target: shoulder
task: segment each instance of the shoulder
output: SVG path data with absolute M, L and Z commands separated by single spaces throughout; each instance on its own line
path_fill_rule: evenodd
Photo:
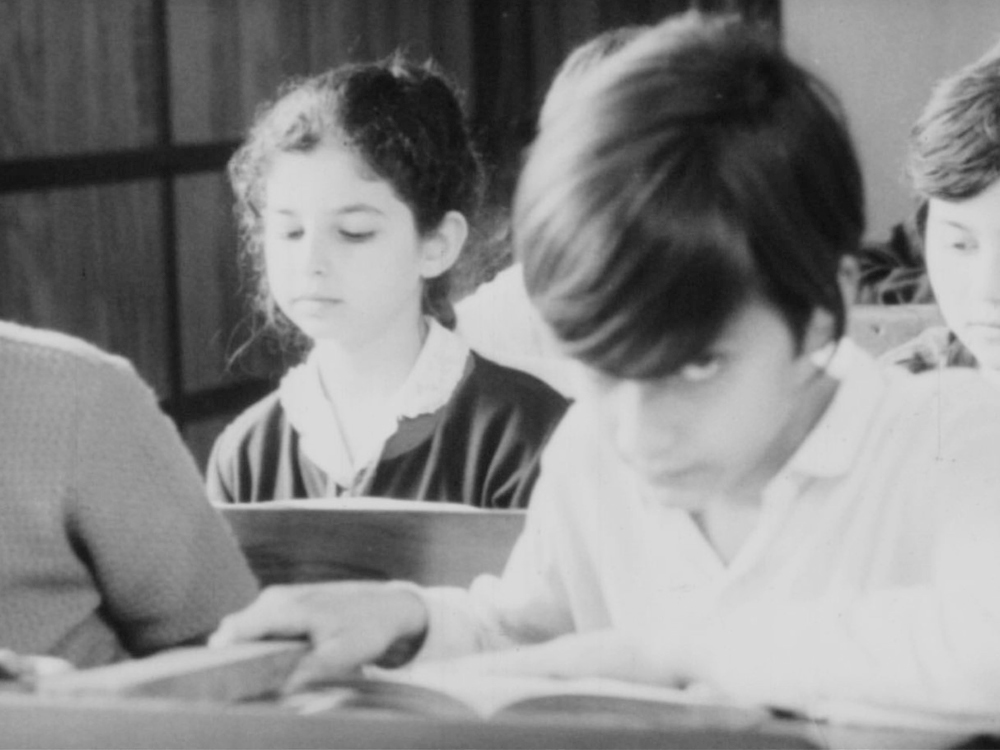
M 1000 408 L 1000 390 L 986 379 L 978 369 L 964 367 L 946 367 L 941 369 L 912 373 L 894 368 L 886 368 L 886 377 L 889 390 L 889 403 L 894 406 L 893 410 L 900 418 L 927 419 L 933 417 L 940 428 L 982 422 L 989 423 Z
M 4 383 L 4 395 L 11 399 L 21 399 L 44 404 L 53 409 L 67 409 L 72 402 L 125 408 L 139 401 L 155 403 L 155 394 L 126 358 L 109 353 L 79 338 L 54 331 L 0 322 L 0 370 Z
M 885 374 L 888 379 L 887 397 L 880 411 L 879 428 L 871 438 L 882 442 L 881 452 L 887 464 L 893 463 L 891 456 L 896 454 L 919 475 L 928 477 L 946 477 L 948 482 L 957 482 L 959 474 L 969 478 L 990 476 L 1000 483 L 1000 462 L 995 461 L 996 447 L 1000 442 L 1000 390 L 972 368 L 946 368 L 912 374 L 895 367 Z
M 261 445 L 272 440 L 288 426 L 287 418 L 281 404 L 278 391 L 274 391 L 247 408 L 229 423 L 220 434 L 216 441 L 214 453 L 225 455 L 240 453 L 252 449 L 256 445 Z
M 974 425 L 981 425 L 1000 435 L 1000 389 L 990 383 L 977 369 L 962 367 L 951 367 L 935 372 L 922 373 L 913 377 L 911 388 L 934 415 L 943 430 L 965 434 Z
M 603 433 L 595 412 L 587 402 L 576 402 L 571 405 L 552 436 L 542 461 L 546 466 L 561 467 L 574 466 L 578 464 L 588 465 L 598 472 L 616 466 L 621 463 L 608 441 L 600 439 Z
M 885 443 L 879 462 L 882 466 L 905 466 L 905 476 L 896 477 L 894 490 L 906 493 L 911 503 L 933 502 L 948 523 L 963 519 L 988 519 L 993 528 L 1000 517 L 1000 505 L 997 501 L 1000 484 L 1000 463 L 996 457 L 1000 436 L 1000 390 L 971 368 L 946 368 L 913 375 L 901 371 L 900 386 L 893 395 L 896 402 L 895 414 L 882 438 Z
M 494 408 L 508 409 L 517 411 L 541 409 L 545 414 L 562 415 L 568 405 L 568 400 L 552 387 L 540 379 L 526 372 L 499 364 L 476 353 L 470 352 L 473 364 L 471 371 L 459 389 L 475 393 L 476 397 Z
M 27 368 L 46 367 L 103 370 L 133 372 L 133 368 L 126 358 L 111 354 L 80 338 L 52 330 L 29 327 L 0 320 L 0 349 L 5 367 L 20 366 Z
M 565 518 L 571 515 L 586 515 L 598 512 L 597 508 L 611 501 L 614 515 L 631 513 L 637 489 L 635 476 L 603 434 L 596 412 L 585 402 L 578 402 L 571 405 L 549 440 L 541 456 L 539 484 L 540 492 L 535 494 L 546 496 L 545 503 L 556 511 L 558 517 Z M 537 500 L 533 495 L 532 504 Z
M 502 270 L 492 279 L 480 285 L 468 296 L 456 303 L 456 310 L 460 327 L 464 324 L 473 326 L 489 326 L 495 324 L 497 314 L 509 310 L 512 305 L 517 309 L 530 306 L 520 264 L 516 263 Z

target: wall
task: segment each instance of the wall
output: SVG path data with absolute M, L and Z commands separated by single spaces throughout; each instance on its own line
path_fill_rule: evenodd
M 256 108 L 286 76 L 314 73 L 348 60 L 379 58 L 401 47 L 417 58 L 434 57 L 465 90 L 475 132 L 498 175 L 515 156 L 556 65 L 572 47 L 604 28 L 625 23 L 650 22 L 690 5 L 745 7 L 767 18 L 777 14 L 777 0 L 0 0 L 0 225 L 0 318 L 69 332 L 129 358 L 160 395 L 196 455 L 202 462 L 219 428 L 240 408 L 269 388 L 286 363 L 272 350 L 259 346 L 233 365 L 230 357 L 248 337 L 229 191 L 222 169 Z M 472 270 L 492 245 L 465 254 Z
M 909 214 L 914 202 L 906 185 L 904 169 L 905 144 L 909 129 L 928 97 L 934 82 L 984 53 L 1000 35 L 1000 2 L 989 0 L 785 0 L 782 11 L 786 45 L 790 53 L 825 79 L 839 93 L 847 110 L 862 161 L 868 198 L 869 238 L 877 240 L 886 238 L 890 227 Z

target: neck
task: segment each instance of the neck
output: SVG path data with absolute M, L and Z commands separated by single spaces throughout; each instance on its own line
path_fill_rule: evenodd
M 336 403 L 338 396 L 354 400 L 365 400 L 386 398 L 397 392 L 413 369 L 427 335 L 428 327 L 422 316 L 413 321 L 413 325 L 392 327 L 385 335 L 352 345 L 345 345 L 333 340 L 317 340 L 314 351 L 323 384 L 329 398 Z

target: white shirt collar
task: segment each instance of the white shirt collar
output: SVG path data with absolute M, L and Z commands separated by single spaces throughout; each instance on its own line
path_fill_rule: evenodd
M 371 415 L 378 424 L 372 432 L 378 439 L 352 462 L 339 427 L 336 412 L 326 396 L 322 384 L 317 357 L 311 354 L 304 363 L 290 369 L 282 379 L 279 388 L 279 399 L 289 421 L 300 437 L 300 444 L 305 455 L 341 487 L 351 487 L 358 473 L 378 462 L 386 441 L 396 432 L 400 420 L 435 412 L 448 402 L 465 373 L 470 352 L 463 340 L 431 318 L 427 318 L 428 334 L 412 370 L 398 391 L 386 404 L 381 413 Z

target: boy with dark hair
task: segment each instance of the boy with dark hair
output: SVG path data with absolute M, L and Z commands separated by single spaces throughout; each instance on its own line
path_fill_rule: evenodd
M 478 350 L 502 363 L 525 370 L 541 378 L 564 393 L 572 393 L 572 379 L 568 360 L 560 352 L 537 312 L 530 304 L 525 290 L 522 265 L 515 261 L 456 305 L 458 333 Z M 601 63 L 619 51 L 650 26 L 626 25 L 607 30 L 589 39 L 573 49 L 560 65 L 545 96 L 539 115 L 540 125 L 570 103 L 579 83 Z

